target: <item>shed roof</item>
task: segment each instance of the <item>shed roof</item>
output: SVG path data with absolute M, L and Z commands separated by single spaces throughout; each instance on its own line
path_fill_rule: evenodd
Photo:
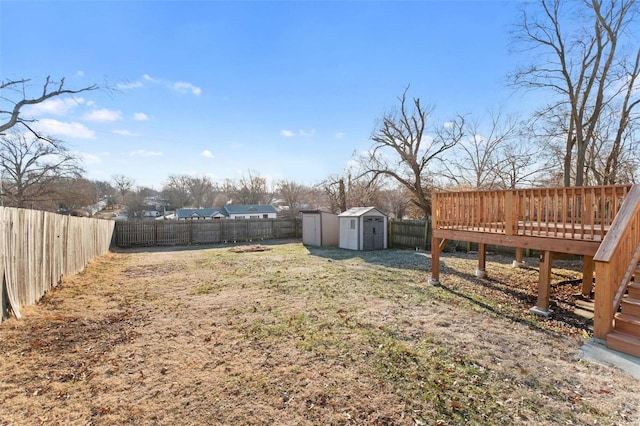
M 340 214 L 339 213 L 339 217 L 360 217 L 364 215 L 373 211 L 378 213 L 383 216 L 387 216 L 386 215 L 378 210 L 374 207 L 353 207 Z

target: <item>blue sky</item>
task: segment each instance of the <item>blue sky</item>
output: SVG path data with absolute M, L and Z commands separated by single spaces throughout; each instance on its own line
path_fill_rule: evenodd
M 47 75 L 66 78 L 67 85 L 74 88 L 94 84 L 117 89 L 84 93 L 72 99 L 60 99 L 25 112 L 40 120 L 41 129 L 67 142 L 71 149 L 81 155 L 88 179 L 109 180 L 118 173 L 134 178 L 137 184 L 159 189 L 170 174 L 210 175 L 213 180 L 236 179 L 252 170 L 273 180 L 288 179 L 311 185 L 346 169 L 353 154 L 371 146 L 369 138 L 379 117 L 397 105 L 397 98 L 410 83 L 409 96 L 420 97 L 423 102 L 435 105 L 434 120 L 444 122 L 459 112 L 479 119 L 489 110 L 498 108 L 518 114 L 525 104 L 506 85 L 506 76 L 515 69 L 519 59 L 509 55 L 509 33 L 517 20 L 519 3 L 506 1 L 165 1 L 4 1 L 0 2 L 0 79 L 31 78 L 36 93 Z

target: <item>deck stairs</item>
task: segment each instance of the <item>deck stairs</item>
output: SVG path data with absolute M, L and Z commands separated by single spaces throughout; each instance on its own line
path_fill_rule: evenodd
M 614 329 L 607 335 L 606 344 L 608 348 L 640 358 L 640 268 L 636 267 L 633 281 L 627 286 L 627 294 L 622 298 L 620 310 L 614 314 Z

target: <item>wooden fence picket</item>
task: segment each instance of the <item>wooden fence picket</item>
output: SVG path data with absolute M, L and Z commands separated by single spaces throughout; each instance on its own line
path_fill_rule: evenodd
M 107 253 L 111 244 L 114 227 L 114 221 L 65 216 L 53 213 L 33 210 L 0 207 L 0 306 L 2 320 L 6 319 L 9 308 L 17 318 L 21 317 L 21 307 L 35 303 L 48 291 L 57 285 L 63 276 L 81 272 L 92 258 Z

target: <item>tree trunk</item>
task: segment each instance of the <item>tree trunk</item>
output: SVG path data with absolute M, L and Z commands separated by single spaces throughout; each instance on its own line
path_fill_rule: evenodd
M 339 207 L 342 213 L 343 212 L 347 210 L 346 195 L 344 180 L 340 178 L 339 183 Z

